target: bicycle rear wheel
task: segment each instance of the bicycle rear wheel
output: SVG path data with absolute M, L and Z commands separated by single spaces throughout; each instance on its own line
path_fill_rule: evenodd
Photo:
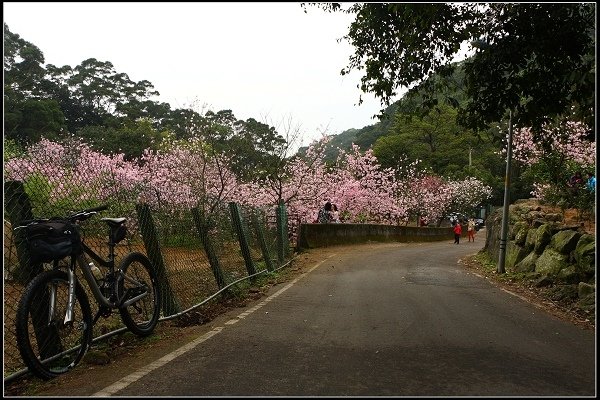
M 123 280 L 121 283 L 119 292 L 124 295 L 124 301 L 134 298 L 142 294 L 147 293 L 147 295 L 130 305 L 119 308 L 122 320 L 129 330 L 140 336 L 146 336 L 151 334 L 156 326 L 160 315 L 161 299 L 157 276 L 151 263 L 145 255 L 136 252 L 128 254 L 121 262 L 119 268 L 123 274 Z
M 24 362 L 31 372 L 41 378 L 47 380 L 67 372 L 78 364 L 86 352 L 91 342 L 92 332 L 92 314 L 87 296 L 81 285 L 77 283 L 75 293 L 76 299 L 73 306 L 72 321 L 65 323 L 65 317 L 67 308 L 69 281 L 67 273 L 59 270 L 45 271 L 33 279 L 27 286 L 18 304 L 16 320 L 16 336 L 18 348 Z

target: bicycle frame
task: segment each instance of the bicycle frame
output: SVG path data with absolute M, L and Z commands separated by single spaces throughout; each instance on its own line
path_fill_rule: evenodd
M 111 302 L 102 292 L 92 272 L 91 268 L 88 264 L 84 254 L 88 255 L 96 262 L 102 266 L 108 268 L 110 274 L 114 274 L 115 257 L 114 252 L 114 245 L 109 244 L 109 255 L 108 260 L 105 260 L 82 241 L 83 253 L 77 256 L 76 257 L 76 261 L 83 273 L 83 275 L 91 290 L 94 297 L 99 304 L 106 307 L 115 308 L 117 307 L 116 302 Z M 115 285 L 117 281 L 116 278 L 114 281 Z
M 117 294 L 119 285 L 122 280 L 126 278 L 135 284 L 142 285 L 129 277 L 125 277 L 121 270 L 115 270 L 115 255 L 114 251 L 115 243 L 109 242 L 109 253 L 107 261 L 104 259 L 82 241 L 83 252 L 75 257 L 75 259 L 71 258 L 71 264 L 68 270 L 69 284 L 68 303 L 65 318 L 65 323 L 72 321 L 72 315 L 75 298 L 76 275 L 75 274 L 75 262 L 81 269 L 85 280 L 88 284 L 97 303 L 102 307 L 113 309 L 118 308 L 127 307 L 150 294 L 147 292 L 134 297 L 122 303 L 122 299 L 115 297 L 114 301 L 104 295 L 97 281 L 92 272 L 91 268 L 86 261 L 85 254 L 89 255 L 92 259 L 102 266 L 109 269 L 108 275 L 113 275 L 111 293 Z M 54 296 L 51 294 L 51 304 L 54 304 Z

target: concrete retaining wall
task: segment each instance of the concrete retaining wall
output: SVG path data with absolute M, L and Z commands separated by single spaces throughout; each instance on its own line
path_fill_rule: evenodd
M 440 228 L 430 227 L 399 226 L 372 224 L 351 224 L 342 223 L 338 224 L 301 224 L 300 227 L 297 248 L 303 249 L 355 243 L 363 243 L 371 241 L 382 242 L 421 242 L 447 240 L 454 240 L 454 235 L 451 227 L 444 227 Z M 466 236 L 466 228 L 463 226 L 463 236 Z

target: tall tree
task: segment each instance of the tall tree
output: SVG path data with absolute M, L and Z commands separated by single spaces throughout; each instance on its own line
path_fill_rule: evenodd
M 345 38 L 356 49 L 347 66 L 341 72 L 343 76 L 353 70 L 365 71 L 359 86 L 364 93 L 372 93 L 388 105 L 400 88 L 425 89 L 431 94 L 436 90 L 435 84 L 427 79 L 434 73 L 449 76 L 457 65 L 452 62 L 464 43 L 471 43 L 471 49 L 476 48 L 475 54 L 465 62 L 468 103 L 460 108 L 458 118 L 463 125 L 475 129 L 483 129 L 493 122 L 500 121 L 508 109 L 515 109 L 515 122 L 523 126 L 539 127 L 550 118 L 569 113 L 572 107 L 576 107 L 581 118 L 590 124 L 594 122 L 595 85 L 595 3 L 356 3 L 345 9 L 338 3 L 316 3 L 327 11 L 340 11 L 357 15 Z M 437 106 L 437 99 L 425 96 L 423 104 L 427 107 Z
M 123 110 L 127 109 L 127 105 L 131 102 L 138 104 L 158 94 L 150 82 L 144 80 L 137 82 L 131 81 L 127 74 L 115 71 L 112 63 L 99 61 L 93 58 L 85 60 L 71 71 L 67 79 L 71 94 L 80 106 L 81 114 L 77 120 L 83 125 L 105 125 L 124 116 Z M 83 127 L 76 123 L 76 128 Z
M 38 47 L 23 39 L 17 34 L 11 32 L 7 24 L 4 23 L 4 96 L 15 96 L 19 95 L 21 100 L 30 95 L 34 95 L 38 93 L 40 83 L 45 73 L 44 66 L 44 57 L 42 52 Z
M 405 156 L 410 160 L 420 160 L 423 167 L 431 169 L 436 174 L 445 174 L 450 166 L 463 166 L 468 164 L 468 153 L 470 144 L 468 135 L 459 135 L 460 131 L 455 121 L 456 111 L 446 105 L 442 105 L 440 110 L 433 110 L 427 115 L 422 118 L 408 114 L 398 113 L 395 117 L 395 122 L 387 135 L 378 139 L 373 148 L 376 155 L 383 167 L 394 167 L 399 157 Z
M 17 34 L 12 33 L 6 23 L 4 23 L 4 136 L 23 144 L 34 142 L 42 136 L 55 138 L 65 129 L 64 116 L 56 101 L 44 95 L 44 55 L 38 47 L 23 39 Z

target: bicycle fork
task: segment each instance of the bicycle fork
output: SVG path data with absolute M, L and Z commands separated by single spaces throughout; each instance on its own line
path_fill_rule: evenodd
M 73 312 L 75 301 L 76 281 L 76 277 L 72 266 L 67 269 L 68 279 L 68 286 L 67 303 L 65 313 L 64 322 L 63 320 L 64 325 L 70 324 L 73 320 Z M 55 311 L 56 313 L 57 289 L 57 284 L 53 283 L 50 288 L 50 293 L 48 313 L 48 324 L 51 324 L 54 319 Z
M 68 273 L 69 282 L 68 291 L 68 299 L 64 322 L 65 325 L 71 323 L 73 319 L 73 312 L 75 300 L 76 281 L 76 277 L 73 268 L 69 268 L 67 273 Z M 56 298 L 56 292 L 54 287 L 53 294 L 51 294 L 51 315 L 53 315 L 53 310 Z

